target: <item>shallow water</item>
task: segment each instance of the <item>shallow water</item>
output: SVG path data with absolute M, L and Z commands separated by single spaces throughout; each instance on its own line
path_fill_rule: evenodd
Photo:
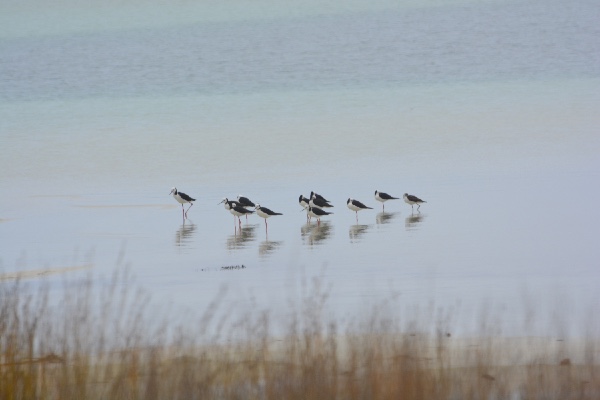
M 328 304 L 336 314 L 353 313 L 391 297 L 405 304 L 462 307 L 468 324 L 479 305 L 490 302 L 515 311 L 527 297 L 542 308 L 565 307 L 574 316 L 599 305 L 599 236 L 599 135 L 600 67 L 593 2 L 578 2 L 575 8 L 556 2 L 518 2 L 508 6 L 493 2 L 428 8 L 342 10 L 324 15 L 298 15 L 273 18 L 175 24 L 8 38 L 0 41 L 0 140 L 0 230 L 2 237 L 0 267 L 9 272 L 92 264 L 98 276 L 108 276 L 113 269 L 129 266 L 142 286 L 158 301 L 202 309 L 226 286 L 228 305 L 254 301 L 258 307 L 279 308 L 303 293 L 302 281 L 317 275 L 331 286 Z M 235 198 L 240 193 L 284 215 L 270 218 L 268 233 L 262 219 L 251 215 L 239 231 L 232 216 L 218 204 L 223 197 Z M 309 225 L 296 200 L 314 189 L 334 203 L 334 214 Z M 428 200 L 417 213 L 400 200 L 387 202 L 385 214 L 372 196 L 376 189 L 401 197 L 405 191 Z M 198 199 L 183 222 L 180 207 L 168 193 L 172 185 Z M 374 208 L 356 215 L 344 206 L 350 196 Z M 59 291 L 64 277 L 48 276 Z M 67 276 L 78 276 L 88 271 L 69 271 Z

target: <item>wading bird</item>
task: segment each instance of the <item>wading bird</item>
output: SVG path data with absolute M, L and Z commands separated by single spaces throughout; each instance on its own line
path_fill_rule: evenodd
M 426 203 L 427 202 L 413 195 L 410 195 L 406 193 L 403 196 L 403 198 L 406 203 L 411 205 L 411 209 L 412 209 L 414 204 L 417 204 L 418 206 L 418 212 L 420 208 L 420 206 L 422 203 Z
M 329 208 L 334 207 L 328 201 L 323 199 L 322 196 L 319 196 L 315 193 L 310 192 L 312 193 L 309 201 L 309 205 L 312 207 L 323 208 Z
M 351 198 L 348 198 L 347 202 L 347 206 L 350 210 L 355 211 L 357 222 L 358 220 L 358 211 L 364 210 L 367 209 L 372 209 L 372 208 L 365 205 L 359 201 Z
M 255 208 L 256 212 L 260 217 L 264 218 L 265 222 L 266 229 L 268 229 L 267 218 L 278 215 L 282 215 L 284 214 L 274 212 L 271 210 L 265 207 L 261 207 L 260 204 L 256 204 Z
M 374 195 L 376 200 L 382 203 L 383 209 L 384 210 L 385 210 L 385 206 L 384 203 L 389 200 L 391 200 L 400 199 L 395 197 L 394 197 L 386 193 L 380 192 L 376 190 Z
M 313 207 L 309 206 L 307 210 L 307 213 L 311 216 L 317 218 L 317 223 L 319 226 L 320 222 L 320 218 L 327 215 L 334 214 L 326 211 L 316 207 Z
M 172 194 L 175 199 L 176 200 L 181 204 L 182 208 L 182 214 L 184 219 L 187 218 L 187 213 L 189 210 L 193 205 L 193 203 L 196 199 L 192 198 L 188 195 L 182 192 L 179 192 L 175 186 L 171 190 L 170 194 Z M 184 210 L 184 204 L 186 203 L 190 203 L 190 205 L 187 210 Z

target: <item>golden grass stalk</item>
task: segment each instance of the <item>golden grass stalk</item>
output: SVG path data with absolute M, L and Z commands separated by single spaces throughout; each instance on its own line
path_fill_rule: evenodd
M 107 285 L 95 283 L 90 276 L 82 282 L 65 284 L 64 297 L 51 296 L 47 285 L 28 286 L 18 281 L 0 283 L 0 399 L 273 399 L 342 399 L 346 400 L 381 399 L 600 399 L 600 381 L 598 377 L 598 334 L 593 323 L 586 337 L 578 340 L 534 337 L 509 338 L 496 334 L 496 323 L 483 323 L 479 336 L 466 338 L 452 336 L 452 310 L 443 310 L 430 306 L 399 314 L 385 304 L 373 308 L 367 317 L 343 320 L 325 316 L 329 290 L 320 279 L 313 279 L 299 306 L 291 305 L 283 335 L 274 336 L 272 327 L 276 322 L 269 310 L 250 312 L 236 319 L 219 314 L 217 305 L 223 303 L 224 291 L 198 316 L 178 322 L 172 310 L 157 310 L 145 293 L 134 288 L 130 274 L 117 272 Z

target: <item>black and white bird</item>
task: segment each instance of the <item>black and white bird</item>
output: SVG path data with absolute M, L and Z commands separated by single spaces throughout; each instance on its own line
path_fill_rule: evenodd
M 238 201 L 232 200 L 228 200 L 228 198 L 223 198 L 221 202 L 217 204 L 224 204 L 224 208 L 227 210 L 229 210 L 234 207 L 237 206 L 242 206 Z
M 243 207 L 255 207 L 255 203 L 253 202 L 248 198 L 241 195 L 238 195 L 237 198 L 239 204 Z M 246 214 L 246 218 L 247 220 L 247 216 Z
M 347 202 L 347 206 L 350 210 L 355 211 L 357 219 L 358 217 L 358 211 L 364 210 L 367 209 L 372 209 L 372 208 L 365 205 L 359 201 L 351 198 L 348 198 Z
M 376 200 L 382 203 L 383 209 L 384 211 L 385 209 L 385 205 L 384 203 L 389 200 L 391 200 L 400 199 L 395 197 L 394 197 L 386 193 L 380 192 L 376 190 L 374 195 Z
M 243 206 L 238 202 L 234 200 L 228 200 L 228 198 L 223 198 L 221 202 L 217 204 L 224 204 L 224 208 L 230 212 L 234 217 L 234 226 L 235 224 L 235 217 L 237 216 L 239 220 L 239 216 L 243 214 L 237 213 L 232 210 L 237 207 L 243 209 Z M 241 225 L 241 220 L 240 223 Z
M 260 204 L 256 204 L 255 207 L 256 212 L 258 216 L 264 218 L 266 227 L 268 227 L 267 220 L 269 217 L 279 215 L 283 215 L 283 214 L 275 212 L 265 207 L 261 207 Z
M 328 201 L 323 199 L 322 196 L 319 196 L 315 193 L 311 192 L 311 197 L 309 203 L 310 207 L 323 208 L 329 208 L 334 207 Z
M 327 203 L 329 203 L 329 200 L 325 199 L 324 197 L 312 191 L 311 190 L 310 197 L 311 198 L 313 198 L 314 197 L 318 199 Z
M 239 205 L 231 205 L 229 211 L 230 213 L 238 217 L 238 222 L 241 229 L 241 221 L 240 216 L 245 215 L 252 214 L 255 212 L 251 210 L 249 210 Z
M 309 206 L 307 210 L 308 215 L 317 218 L 317 223 L 320 224 L 320 219 L 322 216 L 326 216 L 334 213 L 332 213 L 316 207 Z
M 427 202 L 421 199 L 416 196 L 405 193 L 403 196 L 403 198 L 406 203 L 411 205 L 411 209 L 413 208 L 414 204 L 417 204 L 418 206 L 418 212 L 420 208 L 420 206 L 422 203 L 426 203 Z
M 299 198 L 299 203 L 302 208 L 306 210 L 309 206 L 309 203 L 310 199 L 305 197 L 302 195 L 300 195 Z
M 305 197 L 302 195 L 300 195 L 299 198 L 299 204 L 302 208 L 301 212 L 302 211 L 307 211 L 308 208 L 309 206 L 310 199 Z M 307 212 L 306 215 L 307 222 L 308 221 L 310 221 L 310 216 Z
M 255 203 L 250 200 L 249 198 L 239 195 L 237 197 L 238 204 L 239 203 L 244 207 L 255 207 Z
M 179 192 L 175 186 L 171 190 L 170 194 L 172 194 L 176 201 L 177 201 L 181 204 L 182 208 L 182 214 L 184 219 L 187 218 L 187 213 L 189 210 L 193 205 L 193 203 L 196 199 L 192 198 L 188 195 L 182 192 Z M 190 203 L 190 205 L 187 210 L 184 210 L 184 204 L 186 203 Z

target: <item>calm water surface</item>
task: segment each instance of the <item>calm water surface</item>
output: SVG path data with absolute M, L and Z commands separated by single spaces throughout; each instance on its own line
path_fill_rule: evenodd
M 332 8 L 278 9 L 266 16 L 185 18 L 139 22 L 115 19 L 110 27 L 90 23 L 87 30 L 67 23 L 63 32 L 7 25 L 0 38 L 0 267 L 7 272 L 90 264 L 94 273 L 107 277 L 114 269 L 129 266 L 142 286 L 158 301 L 202 309 L 226 286 L 230 306 L 250 300 L 261 307 L 278 308 L 302 293 L 302 282 L 316 275 L 332 286 L 328 304 L 338 314 L 353 313 L 391 297 L 402 303 L 461 307 L 466 325 L 480 305 L 489 302 L 520 311 L 525 294 L 550 312 L 559 305 L 579 317 L 600 303 L 599 194 L 600 59 L 597 20 L 600 8 L 595 2 L 521 1 L 394 7 L 383 4 Z M 218 204 L 223 197 L 235 198 L 240 193 L 284 215 L 269 219 L 268 233 L 262 220 L 253 215 L 237 230 L 232 216 Z M 296 200 L 314 190 L 334 202 L 334 214 L 309 225 Z M 400 197 L 407 191 L 428 200 L 418 213 L 400 200 L 387 202 L 385 214 L 373 197 L 375 189 Z M 179 205 L 168 194 L 172 185 L 198 199 L 183 222 Z M 344 204 L 350 196 L 374 208 L 355 215 Z M 8 10 L 31 24 L 39 17 L 34 11 Z M 58 291 L 64 276 L 50 277 Z M 113 8 L 111 16 L 126 15 L 125 9 Z

